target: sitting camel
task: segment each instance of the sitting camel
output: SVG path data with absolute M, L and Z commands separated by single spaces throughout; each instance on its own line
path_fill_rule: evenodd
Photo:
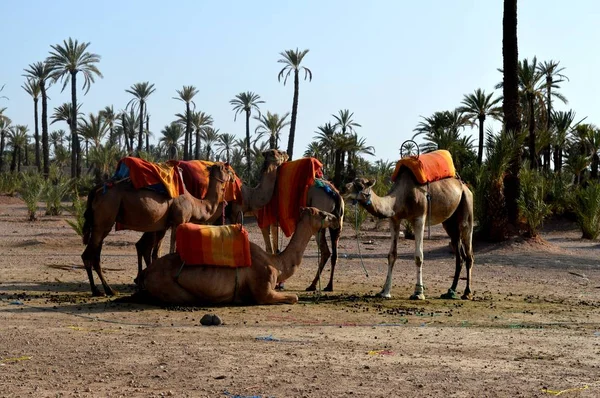
M 257 245 L 250 241 L 251 267 L 235 268 L 202 264 L 182 264 L 182 260 L 177 253 L 169 254 L 158 259 L 143 271 L 140 277 L 141 295 L 147 295 L 164 303 L 179 305 L 195 305 L 228 303 L 259 304 L 275 304 L 284 303 L 293 304 L 298 301 L 297 295 L 280 293 L 274 290 L 277 281 L 290 278 L 301 263 L 305 249 L 312 235 L 323 228 L 336 227 L 340 220 L 331 214 L 314 208 L 302 208 L 296 230 L 289 244 L 283 252 L 275 255 L 266 252 Z
M 331 252 L 328 245 L 326 235 L 324 230 L 317 234 L 316 238 L 319 247 L 320 255 L 317 272 L 315 277 L 312 282 L 306 289 L 306 291 L 315 291 L 322 271 L 331 256 L 331 266 L 330 279 L 323 291 L 333 291 L 333 279 L 338 257 L 338 245 L 343 226 L 344 208 L 344 201 L 332 184 L 324 180 L 320 180 L 321 183 L 328 184 L 333 193 L 329 193 L 316 182 L 309 188 L 307 194 L 306 205 L 324 211 L 331 213 L 337 217 L 339 221 L 335 226 L 329 226 L 329 231 L 331 243 Z M 279 229 L 276 223 L 271 225 L 261 228 L 267 252 L 278 253 L 278 240 Z
M 233 218 L 237 218 L 239 214 L 257 209 L 265 206 L 271 200 L 275 186 L 277 175 L 277 170 L 279 166 L 287 161 L 289 155 L 284 151 L 280 151 L 275 149 L 271 149 L 262 153 L 264 160 L 261 171 L 261 178 L 259 184 L 254 188 L 242 183 L 241 190 L 242 203 L 235 202 L 228 204 Z M 153 261 L 158 258 L 162 241 L 167 230 L 155 232 L 145 232 L 136 244 L 136 249 L 138 257 L 138 268 L 140 273 L 142 268 L 142 257 L 147 266 Z M 223 206 L 225 202 L 220 202 L 218 207 L 209 219 L 198 219 L 194 222 L 199 223 L 212 224 L 224 216 Z
M 100 257 L 103 241 L 110 231 L 115 222 L 122 224 L 125 228 L 145 232 L 159 232 L 163 235 L 168 228 L 175 228 L 180 224 L 191 221 L 206 220 L 212 216 L 223 199 L 225 184 L 229 181 L 230 176 L 224 164 L 215 164 L 210 170 L 210 182 L 207 195 L 204 200 L 195 199 L 187 190 L 175 198 L 170 198 L 165 195 L 150 189 L 135 189 L 128 180 L 118 182 L 103 193 L 104 186 L 98 187 L 90 191 L 87 202 L 87 207 L 84 213 L 83 242 L 87 246 L 82 255 L 83 262 L 88 275 L 93 296 L 102 295 L 94 283 L 92 271 L 93 267 L 101 281 L 106 294 L 114 296 L 115 292 L 108 284 L 102 273 Z M 171 244 L 174 249 L 175 235 L 172 231 Z
M 379 296 L 391 298 L 392 272 L 397 256 L 397 244 L 401 220 L 406 219 L 412 224 L 415 235 L 415 259 L 417 270 L 417 280 L 414 294 L 409 298 L 421 300 L 425 299 L 422 275 L 423 253 L 423 238 L 428 212 L 430 216 L 430 225 L 442 224 L 451 239 L 451 244 L 456 256 L 456 267 L 452 287 L 441 298 L 456 298 L 456 290 L 462 267 L 462 260 L 466 261 L 467 279 L 462 299 L 471 299 L 471 271 L 474 259 L 472 248 L 473 218 L 473 196 L 468 187 L 459 179 L 451 177 L 429 183 L 429 187 L 419 184 L 410 170 L 402 167 L 388 195 L 381 197 L 376 195 L 372 190 L 375 180 L 358 178 L 345 186 L 344 198 L 356 201 L 371 214 L 380 218 L 389 218 L 391 229 L 391 246 L 388 256 L 388 271 L 385 283 Z M 428 194 L 431 198 L 428 205 Z

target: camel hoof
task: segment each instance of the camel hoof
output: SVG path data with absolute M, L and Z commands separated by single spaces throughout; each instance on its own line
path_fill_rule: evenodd
M 458 296 L 455 290 L 449 289 L 447 293 L 442 294 L 440 297 L 442 299 L 458 299 Z
M 425 295 L 423 293 L 419 293 L 419 294 L 416 293 L 410 296 L 410 300 L 425 300 Z
M 468 294 L 463 294 L 461 297 L 462 300 L 472 300 L 473 298 L 471 293 L 466 293 Z
M 102 291 L 96 289 L 92 291 L 92 296 L 95 297 L 104 297 L 105 295 L 105 294 L 101 292 Z
M 108 289 L 105 289 L 105 292 L 107 296 L 117 296 L 118 294 L 119 293 L 111 288 Z
M 333 291 L 333 287 L 329 285 L 324 289 L 324 291 L 331 292 Z
M 285 287 L 283 283 L 279 283 L 275 286 L 275 290 L 280 291 L 285 290 Z
M 316 291 L 316 286 L 311 285 L 304 290 L 306 291 Z
M 376 293 L 376 297 L 387 298 L 391 298 L 391 293 L 386 293 L 382 291 L 377 294 Z

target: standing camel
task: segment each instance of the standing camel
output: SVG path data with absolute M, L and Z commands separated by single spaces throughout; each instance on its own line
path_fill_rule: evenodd
M 242 204 L 235 202 L 230 205 L 233 220 L 237 218 L 239 214 L 249 211 L 255 210 L 265 206 L 271 199 L 275 186 L 277 175 L 277 170 L 279 166 L 287 161 L 288 157 L 286 152 L 273 149 L 262 152 L 264 159 L 261 171 L 261 178 L 259 184 L 253 188 L 243 183 L 241 187 Z M 147 266 L 159 257 L 160 247 L 166 231 L 167 230 L 154 232 L 145 232 L 136 244 L 136 249 L 138 257 L 138 269 L 141 273 L 142 265 L 142 257 Z M 208 219 L 197 219 L 192 222 L 199 223 L 212 224 L 223 216 L 223 207 L 224 203 L 221 201 L 218 207 Z M 186 183 L 184 175 L 184 184 Z
M 103 241 L 117 221 L 127 229 L 145 232 L 159 232 L 163 235 L 168 228 L 176 228 L 179 224 L 190 221 L 208 219 L 217 210 L 219 203 L 223 201 L 224 188 L 230 177 L 226 167 L 222 164 L 215 164 L 210 170 L 210 182 L 205 200 L 196 199 L 187 191 L 175 198 L 170 198 L 165 195 L 149 189 L 135 189 L 131 183 L 127 180 L 117 183 L 102 194 L 103 186 L 94 189 L 88 194 L 87 207 L 84 213 L 83 240 L 86 248 L 81 256 L 89 279 L 93 296 L 102 295 L 93 280 L 92 267 L 96 272 L 101 281 L 106 295 L 114 295 L 115 291 L 108 285 L 102 273 L 100 257 Z M 174 248 L 175 238 L 175 232 L 171 232 L 171 247 Z
M 338 245 L 343 226 L 344 208 L 344 200 L 331 183 L 320 178 L 309 188 L 307 194 L 306 205 L 327 212 L 331 213 L 338 218 L 339 222 L 334 226 L 328 227 L 331 243 L 331 251 L 329 248 L 324 228 L 316 234 L 317 243 L 319 247 L 320 255 L 317 272 L 315 277 L 312 282 L 306 289 L 306 291 L 315 291 L 320 278 L 321 273 L 327 261 L 331 258 L 331 266 L 330 279 L 323 291 L 333 291 L 333 282 L 334 272 L 338 257 Z M 265 243 L 266 251 L 272 253 L 278 253 L 278 239 L 279 229 L 276 223 L 261 229 Z M 320 184 L 327 184 L 332 191 L 330 195 Z
M 390 219 L 391 233 L 391 246 L 388 256 L 388 270 L 385 283 L 379 296 L 391 298 L 392 272 L 397 256 L 397 245 L 401 220 L 406 219 L 412 224 L 415 235 L 415 260 L 417 271 L 417 278 L 414 294 L 409 298 L 421 300 L 425 299 L 422 275 L 423 253 L 423 238 L 428 212 L 430 216 L 430 225 L 442 224 L 450 238 L 452 247 L 456 256 L 456 266 L 452 287 L 441 298 L 456 298 L 456 290 L 462 267 L 462 260 L 466 261 L 467 280 L 462 299 L 472 299 L 472 294 L 470 286 L 472 269 L 474 258 L 472 248 L 473 218 L 473 200 L 472 193 L 462 181 L 453 177 L 429 183 L 429 187 L 419 184 L 410 170 L 402 167 L 388 195 L 381 197 L 376 195 L 372 190 L 375 180 L 358 178 L 345 186 L 344 198 L 356 201 L 371 214 L 377 217 Z M 428 204 L 427 195 L 431 196 Z
M 293 304 L 298 301 L 297 295 L 280 293 L 274 290 L 277 281 L 291 277 L 301 263 L 305 249 L 312 235 L 323 228 L 338 226 L 339 220 L 333 215 L 314 208 L 302 208 L 295 233 L 284 251 L 276 255 L 268 253 L 250 241 L 251 267 L 233 268 L 221 266 L 182 264 L 182 260 L 177 253 L 169 254 L 158 259 L 143 271 L 140 278 L 141 294 L 146 294 L 163 303 L 179 305 L 194 305 L 230 303 L 279 304 L 284 303 Z

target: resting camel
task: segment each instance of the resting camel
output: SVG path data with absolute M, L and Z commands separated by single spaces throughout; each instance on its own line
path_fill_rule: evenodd
M 338 245 L 343 226 L 344 208 L 344 201 L 334 188 L 336 195 L 333 196 L 327 193 L 323 188 L 314 184 L 308 189 L 306 205 L 312 207 L 331 213 L 339 219 L 339 223 L 332 227 L 328 227 L 329 231 L 331 243 L 331 251 L 329 248 L 324 230 L 315 236 L 319 247 L 320 255 L 318 267 L 316 275 L 312 282 L 306 289 L 306 291 L 315 291 L 322 271 L 329 258 L 331 257 L 331 266 L 330 279 L 323 291 L 333 291 L 333 282 L 334 272 L 338 257 Z M 279 230 L 278 225 L 274 224 L 261 229 L 265 243 L 266 252 L 277 253 L 278 249 L 278 236 Z M 328 181 L 324 183 L 330 184 Z
M 177 253 L 169 254 L 158 259 L 143 271 L 140 277 L 141 294 L 149 296 L 163 303 L 179 305 L 195 305 L 229 303 L 279 304 L 284 303 L 293 304 L 298 301 L 297 295 L 277 292 L 274 288 L 278 280 L 286 279 L 292 276 L 301 263 L 305 249 L 312 235 L 322 228 L 335 227 L 340 221 L 332 214 L 313 208 L 302 208 L 296 231 L 285 250 L 277 255 L 268 253 L 250 241 L 251 267 L 235 268 L 219 266 L 185 264 L 182 268 L 182 261 Z
M 241 205 L 235 202 L 230 205 L 233 219 L 237 218 L 238 214 L 264 207 L 271 200 L 275 186 L 277 175 L 277 168 L 282 164 L 287 161 L 289 155 L 284 151 L 280 151 L 275 149 L 271 149 L 262 153 L 264 160 L 261 171 L 261 178 L 259 184 L 253 188 L 243 183 L 241 189 L 242 203 Z M 136 249 L 138 257 L 138 269 L 141 273 L 142 265 L 142 257 L 147 266 L 153 261 L 158 258 L 162 241 L 166 231 L 150 232 L 145 232 L 136 244 Z M 223 216 L 223 202 L 221 201 L 218 207 L 208 219 L 197 219 L 193 222 L 199 223 L 213 224 Z
M 230 176 L 227 170 L 223 164 L 215 164 L 210 171 L 210 182 L 205 200 L 196 199 L 187 191 L 175 198 L 170 198 L 153 190 L 147 189 L 135 189 L 129 181 L 120 181 L 103 193 L 103 186 L 92 189 L 88 196 L 87 207 L 84 213 L 83 242 L 87 246 L 82 255 L 83 262 L 88 275 L 93 296 L 102 295 L 93 280 L 92 267 L 96 272 L 101 281 L 106 295 L 113 295 L 117 293 L 109 286 L 102 273 L 100 257 L 103 241 L 110 231 L 115 222 L 121 223 L 125 228 L 145 232 L 159 232 L 164 236 L 165 231 L 170 227 L 175 228 L 181 223 L 198 220 L 205 220 L 212 216 L 217 209 L 219 203 L 223 201 L 224 187 Z M 172 232 L 171 244 L 173 248 L 176 234 Z
M 402 167 L 388 195 L 381 197 L 376 195 L 372 190 L 375 180 L 358 178 L 345 186 L 344 198 L 351 200 L 355 200 L 371 214 L 377 217 L 390 219 L 391 233 L 391 246 L 388 256 L 388 270 L 385 283 L 379 296 L 391 298 L 392 272 L 397 256 L 397 245 L 401 220 L 406 219 L 412 224 L 415 235 L 415 260 L 417 271 L 416 284 L 414 294 L 409 298 L 421 300 L 425 299 L 422 275 L 423 253 L 423 237 L 428 211 L 431 217 L 430 224 L 435 225 L 441 223 L 451 239 L 451 244 L 456 256 L 456 267 L 452 287 L 441 298 L 456 298 L 456 290 L 462 267 L 462 260 L 466 261 L 467 279 L 462 299 L 471 299 L 472 295 L 470 286 L 471 274 L 474 258 L 472 248 L 473 218 L 473 197 L 468 187 L 457 178 L 447 178 L 429 183 L 429 191 L 426 185 L 419 185 L 410 170 Z M 429 193 L 431 202 L 428 207 L 427 194 Z

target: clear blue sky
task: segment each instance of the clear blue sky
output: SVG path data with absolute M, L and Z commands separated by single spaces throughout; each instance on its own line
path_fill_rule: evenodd
M 172 98 L 183 85 L 194 85 L 200 89 L 195 99 L 197 108 L 214 116 L 215 128 L 241 137 L 244 133 L 244 118 L 235 119 L 228 101 L 242 91 L 255 91 L 267 102 L 260 109 L 281 114 L 291 110 L 293 86 L 289 83 L 285 86 L 277 81 L 279 52 L 290 48 L 311 49 L 303 64 L 313 71 L 313 82 L 301 81 L 295 157 L 301 156 L 318 126 L 332 120 L 331 114 L 347 108 L 354 112 L 354 119 L 363 126 L 356 131 L 377 149 L 375 159 L 397 160 L 399 144 L 411 137 L 420 117 L 458 106 L 464 95 L 480 87 L 489 93 L 502 78 L 497 68 L 502 66 L 502 0 L 344 1 L 340 0 L 264 1 L 109 1 L 99 2 L 56 0 L 1 0 L 0 4 L 2 49 L 0 65 L 0 85 L 6 84 L 0 104 L 14 123 L 26 124 L 33 130 L 32 99 L 21 89 L 23 69 L 31 63 L 45 59 L 51 46 L 71 37 L 91 43 L 89 50 L 102 56 L 99 66 L 105 78 L 98 79 L 86 96 L 79 94 L 83 112 L 87 114 L 112 104 L 116 110 L 123 109 L 131 97 L 124 91 L 136 82 L 149 81 L 155 84 L 156 92 L 149 98 L 150 128 L 155 135 L 183 109 L 183 104 Z M 600 36 L 600 1 L 519 0 L 518 18 L 519 57 L 559 60 L 570 80 L 562 85 L 562 93 L 570 100 L 568 105 L 557 104 L 557 109 L 574 109 L 579 117 L 587 116 L 589 122 L 599 124 L 600 58 L 598 43 Z M 69 89 L 60 92 L 61 84 L 49 88 L 49 111 L 70 99 Z M 287 147 L 288 129 L 282 136 L 282 148 Z M 54 124 L 49 129 L 66 129 L 66 125 Z

